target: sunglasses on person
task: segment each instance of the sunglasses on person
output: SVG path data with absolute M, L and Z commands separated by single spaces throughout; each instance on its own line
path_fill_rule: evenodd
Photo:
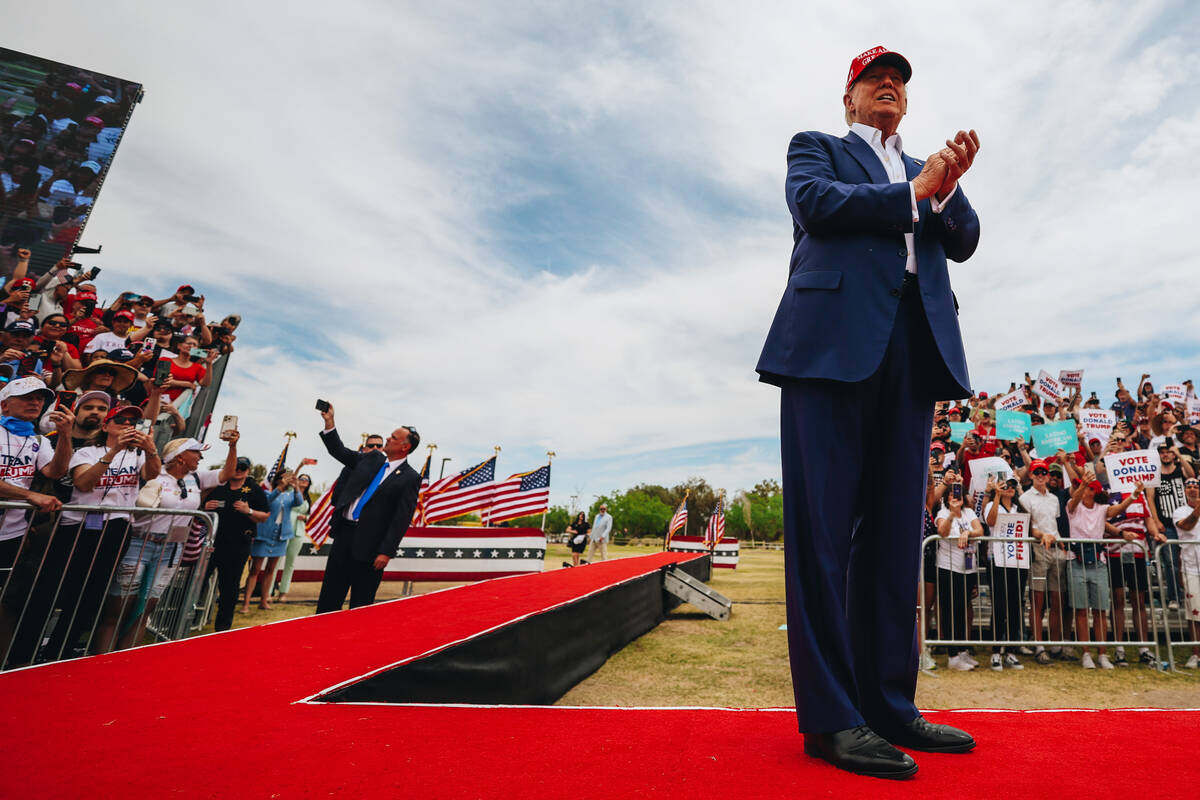
M 186 486 L 182 478 L 177 479 L 177 485 L 179 489 L 180 494 L 179 495 L 180 499 L 186 499 L 188 495 L 188 491 Z
M 1046 469 L 1036 469 L 1032 471 L 1032 475 L 1039 476 L 1048 475 L 1050 472 Z
M 66 321 L 54 320 L 48 320 L 42 323 L 44 327 L 68 327 L 68 323 Z
M 116 425 L 121 426 L 132 426 L 136 424 L 137 418 L 130 416 L 122 416 L 111 419 L 111 422 Z
M 1196 488 L 1200 487 L 1200 480 L 1192 479 L 1186 479 L 1183 486 L 1191 488 Z
M 369 442 L 364 445 L 364 449 L 382 449 L 384 445 L 380 442 Z

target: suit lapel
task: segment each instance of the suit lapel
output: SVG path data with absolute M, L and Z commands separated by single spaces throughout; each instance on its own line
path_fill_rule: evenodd
M 868 143 L 852 132 L 841 138 L 847 150 L 851 155 L 865 170 L 873 183 L 884 184 L 890 183 L 888 176 L 878 156 Z

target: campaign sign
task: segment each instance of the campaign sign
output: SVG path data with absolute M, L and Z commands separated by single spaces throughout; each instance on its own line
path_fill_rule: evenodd
M 1021 437 L 1027 442 L 1031 441 L 1032 424 L 1030 415 L 1024 412 L 1012 410 L 999 410 L 996 416 L 996 438 L 1005 441 L 1011 441 Z
M 994 541 L 990 543 L 992 564 L 997 567 L 1014 567 L 1024 569 L 1030 569 L 1030 542 L 1021 540 L 1030 536 L 1030 515 L 1025 513 L 1001 513 L 997 514 L 995 523 L 991 528 L 991 536 L 1005 539 L 1009 541 Z
M 1079 448 L 1075 420 L 1069 419 L 1061 421 L 1034 426 L 1032 432 L 1035 449 L 1040 457 L 1051 457 L 1059 448 L 1068 453 L 1077 452 Z
M 1080 414 L 1080 425 L 1087 438 L 1099 438 L 1102 444 L 1106 444 L 1116 423 L 1116 412 L 1109 409 L 1081 409 Z
M 964 440 L 965 434 L 974 429 L 974 424 L 970 422 L 950 422 L 951 436 L 951 441 L 956 442 L 961 444 Z
M 1186 398 L 1186 387 L 1182 384 L 1167 384 L 1162 387 L 1163 397 L 1171 402 L 1173 406 L 1177 408 L 1182 406 L 1185 402 Z
M 1200 398 L 1190 398 L 1187 402 L 1187 420 L 1189 424 L 1195 424 L 1200 423 Z
M 1083 370 L 1062 370 L 1059 375 L 1059 381 L 1062 386 L 1069 387 L 1081 387 L 1082 384 Z
M 1042 370 L 1039 374 L 1037 381 L 1034 386 L 1033 391 L 1045 399 L 1057 404 L 1061 402 L 1063 391 L 1062 385 L 1046 371 Z
M 1161 482 L 1161 463 L 1157 450 L 1138 450 L 1104 456 L 1110 483 L 1113 489 L 1122 492 L 1133 492 L 1138 481 L 1142 482 L 1144 487 L 1158 487 Z
M 995 408 L 999 411 L 1018 409 L 1027 402 L 1023 389 L 1017 389 L 1016 391 L 997 398 Z

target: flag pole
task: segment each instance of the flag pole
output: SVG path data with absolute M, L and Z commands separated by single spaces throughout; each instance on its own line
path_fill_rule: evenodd
M 491 527 L 490 520 L 492 508 L 490 503 L 485 511 L 485 515 L 482 520 L 483 527 Z M 494 447 L 494 454 L 493 458 L 497 460 L 502 448 L 498 445 Z M 493 474 L 495 477 L 495 469 L 493 466 Z
M 419 526 L 425 527 L 425 516 L 424 501 L 419 492 L 418 500 L 419 522 Z M 427 458 L 426 467 L 431 468 L 432 464 L 432 456 L 437 447 L 436 443 L 429 443 L 427 446 Z M 425 477 L 432 484 L 431 473 Z
M 547 514 L 548 512 L 548 503 L 547 508 L 543 510 L 542 518 L 540 528 L 544 534 Z M 548 468 L 556 454 L 554 451 L 547 451 L 548 462 L 547 464 Z

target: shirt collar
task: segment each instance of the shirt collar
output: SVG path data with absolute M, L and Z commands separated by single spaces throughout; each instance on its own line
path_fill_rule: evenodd
M 882 138 L 882 132 L 877 128 L 858 122 L 853 122 L 849 129 L 874 148 L 881 149 L 893 149 L 897 152 L 903 152 L 902 139 L 898 133 L 894 134 L 884 142 Z

